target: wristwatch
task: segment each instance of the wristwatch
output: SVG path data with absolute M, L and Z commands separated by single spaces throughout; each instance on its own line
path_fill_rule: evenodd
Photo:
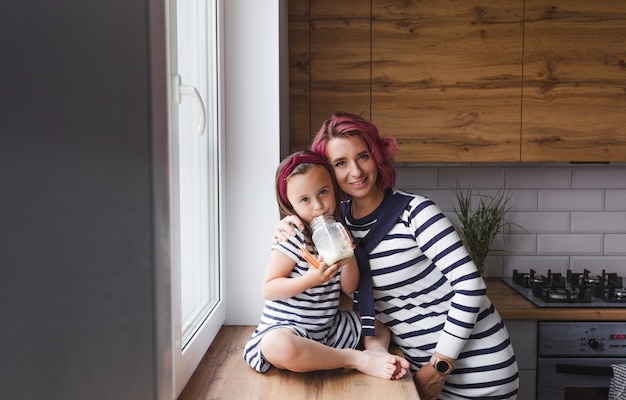
M 453 371 L 454 367 L 449 361 L 445 359 L 439 358 L 433 355 L 430 360 L 430 362 L 433 366 L 438 374 L 442 376 L 446 376 L 448 375 Z

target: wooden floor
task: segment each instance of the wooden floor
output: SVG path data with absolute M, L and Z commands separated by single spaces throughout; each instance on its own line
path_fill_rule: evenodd
M 372 399 L 399 400 L 419 400 L 417 392 L 409 374 L 402 379 L 393 381 L 372 377 L 353 370 L 337 370 L 306 373 L 294 373 L 273 368 L 265 374 L 258 373 L 248 366 L 242 357 L 244 346 L 254 329 L 254 326 L 223 326 L 180 396 L 178 400 L 248 399 L 253 400 L 349 399 L 360 400 Z

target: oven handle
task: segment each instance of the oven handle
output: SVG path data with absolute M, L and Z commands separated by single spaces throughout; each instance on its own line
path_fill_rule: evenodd
M 578 375 L 595 376 L 613 376 L 613 371 L 612 367 L 591 366 L 571 364 L 566 364 L 556 363 L 556 373 L 562 373 Z

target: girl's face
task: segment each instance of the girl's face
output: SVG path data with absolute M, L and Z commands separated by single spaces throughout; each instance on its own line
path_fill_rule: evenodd
M 336 207 L 334 187 L 331 175 L 325 167 L 320 165 L 315 165 L 303 174 L 292 175 L 287 182 L 287 197 L 297 215 L 308 224 L 316 217 L 322 215 L 333 215 Z
M 334 170 L 335 177 L 337 180 L 340 188 L 351 197 L 356 199 L 363 198 L 379 190 L 376 185 L 377 175 L 377 167 L 363 139 L 360 136 L 356 135 L 345 138 L 334 138 L 328 141 L 325 148 L 327 157 Z

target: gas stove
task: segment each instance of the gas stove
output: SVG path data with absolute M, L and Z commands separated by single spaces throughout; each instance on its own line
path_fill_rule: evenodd
M 565 274 L 548 270 L 547 276 L 538 274 L 531 268 L 529 272 L 519 272 L 514 269 L 512 278 L 502 278 L 503 281 L 529 300 L 539 307 L 566 307 L 593 308 L 626 307 L 626 290 L 623 285 L 623 278 L 616 273 L 607 273 L 604 269 L 601 275 L 595 275 L 585 269 L 579 273 L 575 273 L 568 269 Z

